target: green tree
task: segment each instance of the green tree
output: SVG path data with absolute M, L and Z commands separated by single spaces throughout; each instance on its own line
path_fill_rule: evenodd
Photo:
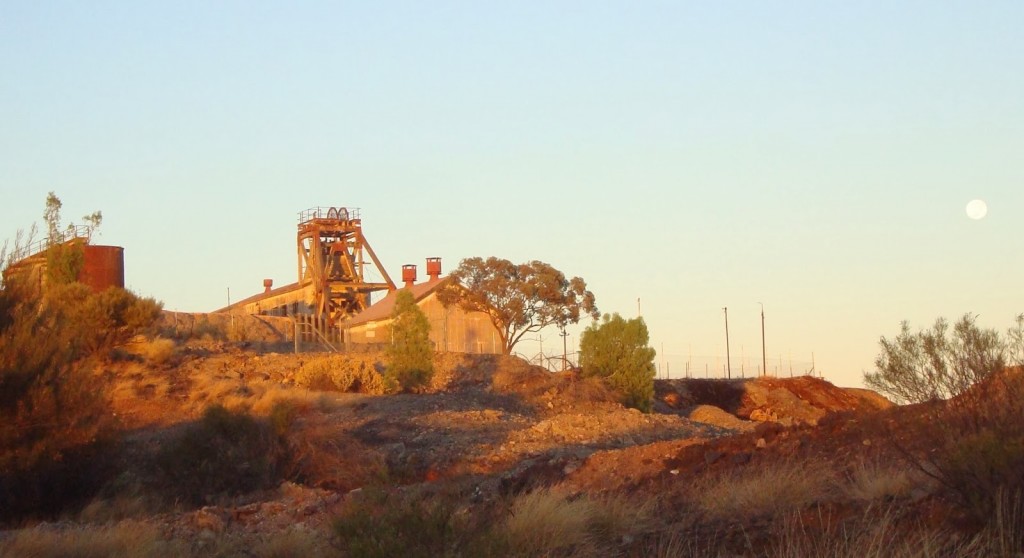
M 61 225 L 61 214 L 62 202 L 58 196 L 52 191 L 48 193 L 45 203 L 43 218 L 47 228 L 47 243 L 51 245 L 61 241 L 62 235 L 60 231 Z
M 83 220 L 88 232 L 88 237 L 91 241 L 92 236 L 99 228 L 102 222 L 102 211 L 96 211 L 91 214 L 83 216 Z
M 965 314 L 950 330 L 948 322 L 942 318 L 937 319 L 932 329 L 912 332 L 907 322 L 901 323 L 901 333 L 892 339 L 880 338 L 881 352 L 875 361 L 876 371 L 863 374 L 866 386 L 888 396 L 898 403 L 917 403 L 959 396 L 979 382 L 1004 369 L 1006 348 L 997 331 L 977 327 L 973 315 Z
M 411 292 L 404 289 L 397 292 L 395 307 L 392 314 L 391 330 L 392 340 L 386 351 L 389 361 L 385 376 L 385 380 L 389 387 L 410 390 L 428 384 L 433 374 L 433 349 L 429 338 L 430 324 L 425 314 L 417 305 Z
M 553 325 L 558 327 L 578 323 L 582 316 L 589 315 L 596 320 L 599 316 L 593 293 L 586 289 L 586 283 L 579 277 L 568 278 L 560 271 L 546 263 L 537 261 L 517 265 L 507 260 L 491 257 L 486 260 L 476 257 L 463 260 L 451 276 L 454 280 L 442 286 L 437 298 L 446 306 L 456 304 L 467 312 L 479 311 L 487 314 L 501 339 L 504 353 L 510 355 L 514 347 L 526 334 Z
M 624 319 L 617 313 L 611 316 L 605 314 L 601 323 L 594 323 L 583 331 L 580 342 L 580 363 L 582 376 L 599 376 L 622 395 L 624 404 L 650 413 L 654 392 L 655 367 L 653 362 L 657 351 L 649 346 L 649 332 L 642 318 Z
M 43 217 L 47 229 L 46 272 L 47 280 L 53 284 L 65 284 L 77 281 L 84 263 L 84 251 L 80 241 L 76 240 L 74 234 L 65 235 L 62 231 L 62 222 L 61 211 L 63 204 L 59 197 L 52 191 L 47 195 Z M 99 210 L 83 217 L 88 236 L 84 242 L 89 241 L 102 222 L 102 214 Z M 74 233 L 76 227 L 74 223 L 69 223 L 65 229 L 68 233 Z M 66 238 L 74 241 L 65 242 Z

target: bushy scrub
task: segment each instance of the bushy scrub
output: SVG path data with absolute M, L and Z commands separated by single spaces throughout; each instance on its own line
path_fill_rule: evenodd
M 371 364 L 365 361 L 353 359 L 341 354 L 315 358 L 305 363 L 295 375 L 295 381 L 297 385 L 311 389 L 325 391 L 353 392 L 371 394 L 380 394 L 384 392 L 384 382 L 382 377 Z
M 239 495 L 259 489 L 273 487 L 280 481 L 280 471 L 285 458 L 286 445 L 281 434 L 287 427 L 280 421 L 288 421 L 286 416 L 275 417 L 274 424 L 242 412 L 234 412 L 215 404 L 207 409 L 200 420 L 189 426 L 181 436 L 164 447 L 158 458 L 158 466 L 166 489 L 176 497 L 195 505 L 210 503 L 219 497 Z
M 112 288 L 97 294 L 79 283 L 50 283 L 43 289 L 15 281 L 7 281 L 0 290 L 0 497 L 4 502 L 0 515 L 51 513 L 82 496 L 99 481 L 86 458 L 99 454 L 91 447 L 110 438 L 115 427 L 108 405 L 104 383 L 97 367 L 103 357 L 135 335 L 151 327 L 160 311 L 160 305 L 151 299 L 142 299 L 123 289 Z
M 876 371 L 865 374 L 865 383 L 901 402 L 922 403 L 913 422 L 894 429 L 893 435 L 889 437 L 908 461 L 921 472 L 933 478 L 958 499 L 979 522 L 987 524 L 993 513 L 1000 493 L 1024 491 L 1024 403 L 1024 316 L 1019 316 L 1004 338 L 996 330 L 979 328 L 971 315 L 965 315 L 950 329 L 945 320 L 939 318 L 931 329 L 913 332 L 905 322 L 899 335 L 891 340 L 883 337 L 880 342 L 882 350 L 876 361 Z M 909 445 L 899 440 L 914 439 L 919 443 Z
M 386 558 L 397 556 L 430 558 L 451 555 L 458 538 L 470 534 L 454 515 L 452 503 L 443 498 L 427 497 L 417 494 L 403 495 L 371 491 L 351 500 L 333 525 L 334 533 L 346 550 L 347 555 L 356 558 Z
M 605 379 L 609 386 L 620 394 L 625 405 L 647 412 L 651 411 L 654 389 L 655 367 L 653 363 L 656 351 L 648 346 L 649 340 L 648 330 L 642 318 L 626 320 L 617 314 L 611 316 L 606 314 L 601 323 L 594 323 L 583 332 L 580 343 L 580 358 L 581 374 L 585 377 L 599 377 Z
M 430 324 L 425 314 L 416 304 L 412 295 L 407 289 L 398 292 L 391 322 L 391 342 L 387 349 L 388 364 L 385 375 L 385 385 L 392 390 L 412 390 L 428 384 L 433 376 L 433 349 L 429 338 Z
M 575 497 L 552 490 L 542 490 L 521 494 L 509 501 L 467 505 L 465 495 L 429 493 L 414 489 L 409 491 L 385 493 L 378 490 L 369 490 L 350 499 L 333 525 L 335 535 L 348 556 L 359 557 L 421 556 L 425 557 L 490 556 L 558 556 L 571 557 L 620 555 L 623 536 L 635 536 L 650 525 L 646 509 L 618 496 L 599 498 L 584 496 Z

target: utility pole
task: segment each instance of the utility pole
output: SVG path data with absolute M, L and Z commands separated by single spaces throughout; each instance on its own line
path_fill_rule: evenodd
M 560 334 L 563 339 L 563 367 L 562 372 L 566 371 L 568 369 L 567 360 L 567 338 L 569 334 L 565 330 L 563 326 Z
M 731 379 L 731 361 L 729 343 L 728 320 L 728 316 L 727 307 L 723 307 L 725 318 L 726 347 L 727 349 L 727 378 Z
M 637 298 L 637 303 L 638 317 L 642 317 L 641 308 L 640 297 Z
M 230 287 L 227 287 L 227 294 L 228 310 L 230 317 L 230 322 L 232 330 L 234 330 L 234 313 L 230 309 L 231 304 Z
M 766 363 L 765 340 L 764 315 L 764 310 L 763 303 L 758 302 L 761 307 L 761 322 L 762 344 L 762 375 L 767 375 Z

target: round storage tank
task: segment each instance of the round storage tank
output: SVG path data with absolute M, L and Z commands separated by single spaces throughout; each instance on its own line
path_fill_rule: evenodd
M 84 262 L 82 270 L 79 275 L 79 281 L 87 285 L 97 292 L 112 286 L 124 288 L 124 248 L 116 246 L 104 246 L 84 245 Z

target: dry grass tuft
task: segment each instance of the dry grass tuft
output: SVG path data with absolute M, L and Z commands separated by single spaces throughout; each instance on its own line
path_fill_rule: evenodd
M 187 547 L 182 541 L 174 542 L 162 540 L 154 527 L 138 522 L 127 521 L 111 526 L 96 528 L 77 528 L 58 531 L 39 527 L 17 531 L 8 539 L 0 540 L 0 556 L 13 556 L 29 558 L 111 558 L 146 556 L 151 557 L 174 557 L 186 555 Z
M 1024 494 L 1018 492 L 1011 494 L 1006 491 L 1001 491 L 996 498 L 995 507 L 995 513 L 987 526 L 978 537 L 976 544 L 979 550 L 979 555 L 1000 556 L 1019 556 L 1024 555 Z
M 141 517 L 152 511 L 156 506 L 144 496 L 129 496 L 120 495 L 107 499 L 97 498 L 84 507 L 78 515 L 80 522 L 98 524 Z
M 770 558 L 802 558 L 806 556 L 827 556 L 839 558 L 926 558 L 951 556 L 977 558 L 1020 556 L 1024 548 L 1024 510 L 1019 496 L 1009 497 L 1002 496 L 996 504 L 997 512 L 987 528 L 973 536 L 967 537 L 956 531 L 924 526 L 915 517 L 902 514 L 894 507 L 883 508 L 868 507 L 862 517 L 856 517 L 839 524 L 831 524 L 825 519 L 813 530 L 795 513 L 784 520 L 780 535 L 769 548 L 766 555 Z
M 648 541 L 640 555 L 649 558 L 708 558 L 724 556 L 735 556 L 721 548 L 718 540 L 714 537 L 698 540 L 691 536 L 687 536 L 679 532 L 670 531 L 660 533 Z
M 601 549 L 618 544 L 623 536 L 636 533 L 646 526 L 649 520 L 647 509 L 619 496 L 599 498 L 584 496 L 573 498 L 554 490 L 542 489 L 517 497 L 513 502 L 509 514 L 502 527 L 502 534 L 506 539 L 512 555 L 539 556 L 563 552 L 576 556 L 591 556 L 604 554 Z
M 322 533 L 316 533 L 297 528 L 293 528 L 278 533 L 274 533 L 250 550 L 251 554 L 247 554 L 259 558 L 315 558 L 321 556 L 334 555 L 326 545 L 326 535 Z
M 915 486 L 919 486 L 925 480 L 917 478 L 909 469 L 873 463 L 862 463 L 854 467 L 849 476 L 849 483 L 846 487 L 845 492 L 848 498 L 867 502 L 907 497 Z
M 526 555 L 534 556 L 562 548 L 572 548 L 578 551 L 593 549 L 594 542 L 587 530 L 588 523 L 594 512 L 593 503 L 587 499 L 569 500 L 562 495 L 548 490 L 538 490 L 518 497 L 513 503 L 510 514 L 504 525 L 504 532 L 513 548 Z
M 155 365 L 161 365 L 167 363 L 176 352 L 176 344 L 174 340 L 158 337 L 145 342 L 137 348 L 139 354 L 149 363 Z
M 691 497 L 696 508 L 707 518 L 714 521 L 740 521 L 760 517 L 778 517 L 791 512 L 801 510 L 812 504 L 824 501 L 830 497 L 835 483 L 835 474 L 829 463 L 812 461 L 786 461 L 777 463 L 750 465 L 698 480 L 692 488 Z

